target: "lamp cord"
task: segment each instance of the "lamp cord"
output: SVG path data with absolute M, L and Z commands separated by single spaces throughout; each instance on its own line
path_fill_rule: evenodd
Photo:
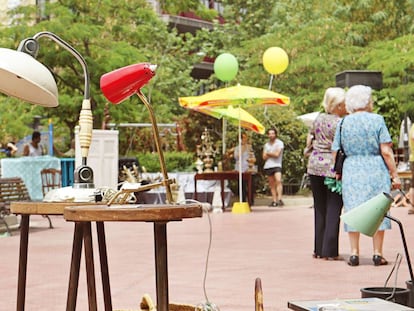
M 385 301 L 386 300 L 391 300 L 395 295 L 397 287 L 397 282 L 399 269 L 402 259 L 402 257 L 400 253 L 397 253 L 396 259 L 392 268 L 384 284 L 384 288 L 386 288 L 389 281 L 395 269 L 395 277 L 394 282 L 393 289 L 390 296 L 386 297 Z
M 209 208 L 205 207 L 203 203 L 196 200 L 190 199 L 185 199 L 184 203 L 196 203 L 201 204 L 203 208 L 203 212 L 206 212 L 209 223 L 209 241 L 208 245 L 205 265 L 205 269 L 203 279 L 203 289 L 204 295 L 206 302 L 204 303 L 200 303 L 196 306 L 195 310 L 198 311 L 220 311 L 220 310 L 217 305 L 209 301 L 207 294 L 206 285 L 207 273 L 208 269 L 209 257 L 211 248 L 212 240 L 212 224 L 208 209 Z M 183 202 L 179 202 L 179 203 L 183 203 Z
M 414 276 L 411 262 L 409 254 L 405 236 L 402 224 L 399 220 L 395 218 L 390 215 L 385 215 L 385 217 L 397 223 L 399 227 L 404 250 L 407 263 L 409 271 L 410 277 L 411 282 L 414 284 Z

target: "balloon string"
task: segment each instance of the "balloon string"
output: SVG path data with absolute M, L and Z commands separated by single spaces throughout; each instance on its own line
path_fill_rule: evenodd
M 272 127 L 275 127 L 275 124 L 272 122 L 267 113 L 267 105 L 264 105 L 264 109 L 263 114 L 266 121 L 270 124 L 271 124 Z M 271 90 L 274 77 L 274 76 L 272 73 L 270 76 L 269 87 L 268 85 L 268 90 Z
M 272 73 L 270 76 L 269 87 L 268 85 L 268 90 L 271 90 L 272 89 L 272 85 L 274 76 Z

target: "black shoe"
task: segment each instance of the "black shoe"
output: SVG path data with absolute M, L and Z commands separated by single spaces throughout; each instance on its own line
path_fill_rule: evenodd
M 278 203 L 274 201 L 272 203 L 267 206 L 270 207 L 277 207 L 278 205 Z
M 374 255 L 372 259 L 374 263 L 375 266 L 386 265 L 388 264 L 387 260 L 383 257 L 380 255 Z
M 359 257 L 357 255 L 353 255 L 351 256 L 350 256 L 348 261 L 348 265 L 353 266 L 358 266 L 359 264 Z
M 281 200 L 280 199 L 277 203 L 279 207 L 281 207 L 285 205 L 283 201 Z

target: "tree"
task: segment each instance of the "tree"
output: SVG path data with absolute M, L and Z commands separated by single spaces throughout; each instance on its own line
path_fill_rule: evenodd
M 259 1 L 221 0 L 225 22 L 224 26 L 214 19 L 214 30 L 202 30 L 194 34 L 180 34 L 166 26 L 144 0 L 121 2 L 91 0 L 87 1 L 61 0 L 46 7 L 48 19 L 44 19 L 35 24 L 36 11 L 34 7 L 20 7 L 12 13 L 14 23 L 9 27 L 1 28 L 0 46 L 15 48 L 20 40 L 42 30 L 52 31 L 77 48 L 87 61 L 91 74 L 95 127 L 100 127 L 103 109 L 106 102 L 99 88 L 99 80 L 101 75 L 117 68 L 138 62 L 151 62 L 159 65 L 156 75 L 143 90 L 150 100 L 156 112 L 158 122 L 179 122 L 185 128 L 188 151 L 194 151 L 200 127 L 209 126 L 217 133 L 221 133 L 221 123 L 196 113 L 191 113 L 180 107 L 177 102 L 178 97 L 198 94 L 201 87 L 206 91 L 224 86 L 214 75 L 209 80 L 195 81 L 190 75 L 193 64 L 200 61 L 203 53 L 213 58 L 224 52 L 231 52 L 239 61 L 239 72 L 236 78 L 227 85 L 239 83 L 268 89 L 270 75 L 263 69 L 262 56 L 267 47 L 279 46 L 289 54 L 290 63 L 285 73 L 275 76 L 272 88 L 276 91 L 289 96 L 292 102 L 288 114 L 274 115 L 275 120 L 286 117 L 285 122 L 277 123 L 281 133 L 290 133 L 286 140 L 292 140 L 293 162 L 298 160 L 296 154 L 303 149 L 302 134 L 305 129 L 291 130 L 298 127 L 295 115 L 319 110 L 325 88 L 335 85 L 335 75 L 344 70 L 358 69 L 382 70 L 384 86 L 378 97 L 378 105 L 381 113 L 386 115 L 387 124 L 390 128 L 399 127 L 398 119 L 406 112 L 414 115 L 413 95 L 412 31 L 413 1 L 405 0 L 390 1 L 370 0 L 303 1 L 298 0 Z M 80 67 L 69 54 L 50 42 L 42 42 L 39 59 L 55 73 L 60 93 L 60 106 L 55 109 L 47 109 L 21 104 L 14 109 L 0 104 L 0 117 L 4 120 L 14 120 L 13 124 L 0 123 L 0 133 L 17 133 L 19 138 L 35 114 L 51 117 L 57 126 L 57 132 L 68 137 L 77 121 L 82 95 L 82 81 Z M 148 122 L 148 114 L 145 108 L 135 95 L 120 105 L 109 107 L 113 122 Z M 161 9 L 176 12 L 190 11 L 213 18 L 210 10 L 201 6 L 199 0 L 174 1 L 161 1 Z M 127 135 L 121 138 L 120 145 L 129 145 L 130 139 Z M 145 139 L 140 139 L 134 147 L 147 149 L 147 145 L 139 145 Z M 0 97 L 1 102 L 15 102 L 7 97 Z
M 105 100 L 99 88 L 99 81 L 102 74 L 127 65 L 139 62 L 151 62 L 159 65 L 156 76 L 152 80 L 150 85 L 143 89 L 153 103 L 159 123 L 169 121 L 182 111 L 178 109 L 170 109 L 180 94 L 188 94 L 186 89 L 194 89 L 195 81 L 189 78 L 192 65 L 199 56 L 192 54 L 186 43 L 173 31 L 169 31 L 166 24 L 161 21 L 145 0 L 129 2 L 95 1 L 86 2 L 72 1 L 62 1 L 48 4 L 46 8 L 48 18 L 30 26 L 36 11 L 34 6 L 20 7 L 11 13 L 14 18 L 13 25 L 2 30 L 6 35 L 2 37 L 2 45 L 15 49 L 20 40 L 45 29 L 58 35 L 78 50 L 85 59 L 89 67 L 91 82 L 91 99 L 94 117 L 94 128 L 100 128 Z M 45 40 L 41 45 L 38 60 L 49 67 L 54 74 L 58 84 L 60 106 L 54 109 L 32 108 L 35 113 L 53 118 L 53 122 L 58 125 L 57 133 L 68 137 L 73 134 L 73 129 L 77 122 L 83 94 L 83 80 L 81 67 L 70 54 L 52 42 Z M 113 122 L 148 122 L 148 113 L 137 98 L 133 97 L 121 105 L 109 107 Z M 67 129 L 61 128 L 64 123 Z

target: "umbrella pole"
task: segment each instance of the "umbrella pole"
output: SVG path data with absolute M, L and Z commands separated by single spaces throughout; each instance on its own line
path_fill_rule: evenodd
M 225 140 L 226 138 L 227 124 L 226 120 L 223 116 L 222 121 L 222 154 L 224 155 L 226 151 L 226 140 Z
M 239 202 L 236 202 L 233 204 L 232 213 L 241 214 L 250 213 L 250 208 L 249 203 L 247 203 L 243 202 L 242 196 L 243 192 L 242 177 L 242 156 L 241 135 L 241 119 L 240 110 L 239 110 L 238 131 L 238 139 L 239 143 L 238 147 L 239 153 L 239 165 L 238 169 L 239 173 Z
M 242 195 L 243 190 L 242 192 L 243 187 L 242 182 L 242 155 L 241 136 L 241 122 L 240 109 L 239 112 L 238 129 L 239 153 L 239 194 L 239 201 L 240 203 L 243 202 Z

